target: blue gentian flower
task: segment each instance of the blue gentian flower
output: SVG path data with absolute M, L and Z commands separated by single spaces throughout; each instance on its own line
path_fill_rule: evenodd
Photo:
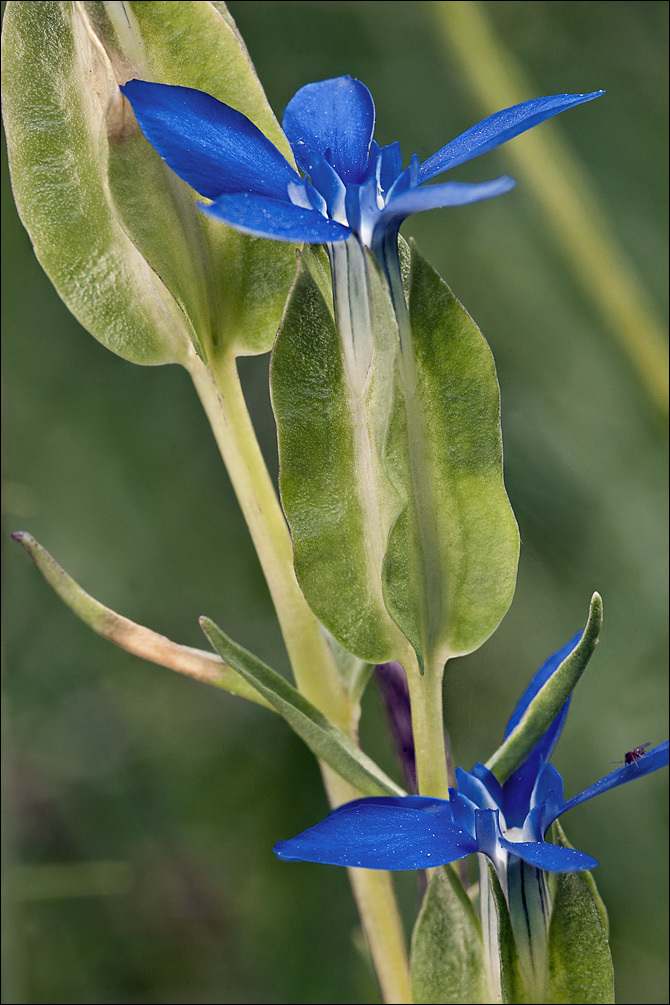
M 492 860 L 506 889 L 511 867 L 519 861 L 549 873 L 575 872 L 597 866 L 597 861 L 586 853 L 544 841 L 549 826 L 569 809 L 619 785 L 638 779 L 668 764 L 668 741 L 654 748 L 632 763 L 623 765 L 572 798 L 564 801 L 562 777 L 548 761 L 565 724 L 570 698 L 523 763 L 503 785 L 484 764 L 476 764 L 469 772 L 456 768 L 457 789 L 450 789 L 450 800 L 419 796 L 362 798 L 334 809 L 326 819 L 290 840 L 277 842 L 274 849 L 279 858 L 353 867 L 392 870 L 428 869 L 455 861 L 477 851 Z M 578 644 L 580 633 L 545 662 L 524 692 L 507 725 L 506 736 L 516 727 L 534 696 Z
M 200 204 L 201 211 L 245 233 L 281 241 L 334 244 L 355 235 L 363 245 L 377 251 L 390 235 L 394 240 L 401 222 L 409 216 L 427 209 L 466 204 L 500 195 L 516 184 L 507 176 L 479 184 L 456 182 L 427 185 L 433 178 L 488 151 L 567 108 L 597 98 L 603 91 L 536 98 L 496 113 L 466 131 L 421 164 L 415 154 L 404 170 L 398 142 L 380 148 L 373 138 L 375 111 L 372 96 L 364 84 L 348 75 L 306 85 L 290 100 L 282 124 L 304 178 L 246 116 L 202 91 L 133 79 L 120 88 L 131 104 L 144 134 L 171 168 L 211 204 Z

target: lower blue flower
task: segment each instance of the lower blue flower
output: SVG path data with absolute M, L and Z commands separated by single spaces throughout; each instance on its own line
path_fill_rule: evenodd
M 545 842 L 545 835 L 551 824 L 572 807 L 627 782 L 636 780 L 668 764 L 668 741 L 657 746 L 631 763 L 623 765 L 569 800 L 564 800 L 562 777 L 548 761 L 565 723 L 569 700 L 526 759 L 503 786 L 483 764 L 476 764 L 469 772 L 456 768 L 457 789 L 450 789 L 450 800 L 418 796 L 363 798 L 336 808 L 321 822 L 289 840 L 276 842 L 274 850 L 281 859 L 373 869 L 396 870 L 426 869 L 450 863 L 479 851 L 492 861 L 503 881 L 516 861 L 550 873 L 575 872 L 595 867 L 599 863 L 587 853 Z M 580 633 L 542 665 L 520 699 L 507 726 L 506 735 L 516 726 L 537 692 L 579 642 Z

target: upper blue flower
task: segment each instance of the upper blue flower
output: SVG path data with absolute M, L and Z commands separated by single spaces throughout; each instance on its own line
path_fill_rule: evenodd
M 411 214 L 433 208 L 467 204 L 504 193 L 516 184 L 509 176 L 478 184 L 451 182 L 433 185 L 424 184 L 449 169 L 471 160 L 569 107 L 597 98 L 604 91 L 537 98 L 501 111 L 478 123 L 420 164 L 415 154 L 404 171 L 398 142 L 380 148 L 373 138 L 375 111 L 371 94 L 363 83 L 347 75 L 303 86 L 289 102 L 282 125 L 304 177 L 300 176 L 283 155 L 247 117 L 206 93 L 190 88 L 133 80 L 121 88 L 131 104 L 144 134 L 172 169 L 212 204 L 201 204 L 202 211 L 243 232 L 262 237 L 298 243 L 330 243 L 345 240 L 354 233 L 364 245 L 375 248 Z
M 545 842 L 544 837 L 550 825 L 568 809 L 626 782 L 635 780 L 668 764 L 668 742 L 663 743 L 631 763 L 616 769 L 575 797 L 564 801 L 562 777 L 548 761 L 566 721 L 570 698 L 523 763 L 502 786 L 484 764 L 476 764 L 470 772 L 456 768 L 458 789 L 450 789 L 450 800 L 419 796 L 364 798 L 338 807 L 324 820 L 291 840 L 277 842 L 274 849 L 279 858 L 353 867 L 392 870 L 423 869 L 450 863 L 476 851 L 489 856 L 502 877 L 513 858 L 548 872 L 570 872 L 593 868 L 598 862 L 583 852 Z M 524 692 L 507 725 L 506 738 L 518 724 L 535 695 L 577 645 L 581 636 L 581 632 L 545 662 Z

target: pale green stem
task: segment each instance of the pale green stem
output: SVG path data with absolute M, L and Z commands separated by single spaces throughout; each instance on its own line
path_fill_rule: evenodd
M 599 308 L 631 360 L 647 392 L 663 415 L 668 415 L 668 354 L 664 331 L 634 270 L 620 247 L 590 177 L 553 124 L 545 123 L 540 129 L 531 131 L 504 147 L 504 154 L 514 162 L 514 172 L 534 194 L 576 280 Z M 483 110 L 489 114 L 528 98 L 535 90 L 513 57 L 496 36 L 487 18 L 486 6 L 472 0 L 461 2 L 433 2 L 437 21 L 450 55 L 456 57 Z
M 288 528 L 253 429 L 241 388 L 235 359 L 232 355 L 223 355 L 214 365 L 206 367 L 196 358 L 189 365 L 189 370 L 211 426 L 253 540 L 277 613 L 298 689 L 335 722 L 351 735 L 355 734 L 356 711 L 347 700 L 332 654 L 318 623 L 308 606 L 295 578 L 292 545 Z M 349 869 L 351 883 L 385 1002 L 412 1005 L 404 935 L 389 873 Z M 360 794 L 327 766 L 320 765 L 331 806 L 357 798 Z
M 405 939 L 390 872 L 353 868 L 347 871 L 361 918 L 370 953 L 379 981 L 384 1002 L 390 1005 L 412 1005 L 412 998 Z M 327 767 L 322 767 L 322 773 L 330 801 L 333 806 L 355 799 L 359 795 L 353 787 Z
M 305 601 L 294 574 L 292 545 L 287 525 L 258 444 L 240 385 L 235 358 L 232 354 L 223 356 L 208 368 L 196 359 L 189 365 L 190 372 L 211 426 L 257 552 L 271 595 L 299 690 L 341 727 L 350 733 L 351 711 L 329 647 L 316 619 Z
M 441 665 L 425 665 L 423 674 L 419 673 L 418 662 L 412 666 L 409 662 L 405 667 L 410 695 L 418 788 L 420 794 L 445 799 L 449 798 L 449 784 L 445 751 L 442 684 L 443 672 Z

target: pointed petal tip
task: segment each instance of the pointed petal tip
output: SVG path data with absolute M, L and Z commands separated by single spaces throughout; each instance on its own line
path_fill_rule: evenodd
M 294 860 L 294 856 L 292 856 L 288 847 L 286 846 L 290 846 L 290 841 L 279 840 L 274 844 L 273 849 L 274 854 L 279 858 L 287 860 Z
M 598 97 L 605 93 L 603 90 L 579 94 L 562 93 L 531 99 L 494 113 L 461 134 L 426 160 L 420 167 L 420 181 L 425 182 L 449 169 L 469 161 L 493 149 L 550 118 L 564 111 Z
M 550 873 L 564 873 L 585 871 L 598 867 L 599 863 L 596 859 L 586 853 L 570 848 L 546 842 L 525 842 L 519 843 L 502 840 L 502 845 L 509 853 L 517 856 L 527 863 Z

